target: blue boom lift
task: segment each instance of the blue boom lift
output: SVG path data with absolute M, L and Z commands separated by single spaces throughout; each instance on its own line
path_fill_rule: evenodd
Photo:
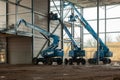
M 67 34 L 71 41 L 74 47 L 74 49 L 69 51 L 69 56 L 70 58 L 69 59 L 65 58 L 64 62 L 67 66 L 68 62 L 71 66 L 73 63 L 74 62 L 76 62 L 78 66 L 81 62 L 82 65 L 85 65 L 86 64 L 86 60 L 83 58 L 85 55 L 85 50 L 83 50 L 79 47 L 78 46 L 76 42 L 69 31 L 64 23 L 58 18 L 57 14 L 55 14 L 51 13 L 50 15 L 50 19 L 53 20 L 59 20 L 60 24 L 64 27 L 63 28 Z
M 70 6 L 73 8 L 73 11 L 74 9 L 77 14 L 78 15 L 74 17 L 79 19 L 79 20 L 85 28 L 96 40 L 99 39 L 99 50 L 95 52 L 94 56 L 93 57 L 93 58 L 88 59 L 88 62 L 91 64 L 96 64 L 98 60 L 103 62 L 103 64 L 110 64 L 111 63 L 111 59 L 108 57 L 112 57 L 113 55 L 113 54 L 109 49 L 107 46 L 108 45 L 105 45 L 101 39 L 102 38 L 98 38 L 97 34 L 92 28 L 90 25 L 85 19 L 82 15 L 77 9 L 74 5 L 75 4 L 69 3 L 64 5 L 65 7 L 69 5 Z
M 61 65 L 63 62 L 63 50 L 61 49 L 57 49 L 59 42 L 59 37 L 58 36 L 48 32 L 48 31 L 45 30 L 41 28 L 40 27 L 27 22 L 23 19 L 19 20 L 16 27 L 17 30 L 21 23 L 22 23 L 27 27 L 37 31 L 43 35 L 46 39 L 51 40 L 48 38 L 52 38 L 53 42 L 45 49 L 39 52 L 37 56 L 38 57 L 33 58 L 33 64 L 39 64 L 37 63 L 42 62 L 44 64 L 52 65 L 52 62 L 57 62 L 58 65 Z M 39 58 L 39 55 L 43 56 Z

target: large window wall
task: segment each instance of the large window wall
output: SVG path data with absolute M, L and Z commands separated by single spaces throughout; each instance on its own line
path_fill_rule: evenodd
M 100 9 L 99 14 L 99 19 L 100 17 L 99 24 L 99 33 L 100 37 L 105 44 L 106 42 L 106 44 L 110 49 L 113 53 L 113 55 L 112 59 L 115 60 L 120 60 L 120 57 L 118 55 L 120 54 L 119 50 L 120 48 L 119 43 L 120 45 L 120 39 L 119 41 L 120 35 L 120 26 L 119 28 L 120 22 L 120 12 L 118 12 L 118 11 L 120 7 L 120 5 L 118 4 L 114 5 L 110 5 L 100 6 L 99 11 Z M 97 49 L 96 45 L 97 43 L 95 39 L 90 35 L 88 31 L 84 29 L 84 47 L 91 58 L 93 56 L 92 54 L 97 50 L 96 47 Z M 85 18 L 96 32 L 97 32 L 97 8 L 95 7 L 92 7 L 88 8 L 84 8 L 84 16 Z
M 111 40 L 111 42 L 118 42 L 116 38 L 117 37 L 118 37 L 120 31 L 119 32 L 120 28 L 119 25 L 120 25 L 119 21 L 120 23 L 120 16 L 119 12 L 116 11 L 119 10 L 120 5 L 118 4 L 116 5 L 112 5 L 106 6 L 106 9 L 105 8 L 105 6 L 100 6 L 100 11 L 99 15 L 100 13 L 100 18 L 99 22 L 100 26 L 99 28 L 100 34 L 101 36 L 100 36 L 103 40 L 105 43 L 105 36 L 104 38 L 103 36 L 105 35 L 105 31 L 107 36 L 106 37 L 107 39 L 109 36 L 114 40 Z M 91 8 L 84 8 L 84 16 L 85 18 L 96 32 L 97 32 L 97 8 L 93 7 Z M 84 31 L 85 35 L 87 35 L 87 33 L 90 33 L 85 30 Z M 105 12 L 106 10 L 106 18 L 105 16 Z M 118 35 L 116 35 L 117 33 Z M 87 40 L 86 38 L 85 40 Z
M 102 40 L 110 49 L 110 51 L 112 51 L 114 56 L 111 58 L 114 60 L 119 60 L 120 58 L 118 55 L 119 53 L 120 55 L 120 52 L 116 52 L 120 49 L 120 46 L 117 44 L 120 44 L 120 26 L 119 28 L 120 22 L 120 12 L 118 12 L 119 8 L 120 8 L 120 4 L 117 4 L 113 5 L 104 5 L 99 7 L 99 36 Z M 82 44 L 81 43 L 82 37 L 84 41 L 83 44 L 83 46 L 86 51 L 86 58 L 94 57 L 93 56 L 94 53 L 97 49 L 97 40 L 95 40 L 91 34 L 83 27 L 83 33 L 84 31 L 83 37 L 81 36 L 82 32 L 80 28 L 81 28 L 80 24 L 78 20 L 72 25 L 71 24 L 69 21 L 69 17 L 73 11 L 72 10 L 71 8 L 65 8 L 67 9 L 63 9 L 63 16 L 61 16 L 64 20 L 64 22 L 76 41 L 77 41 L 78 45 Z M 81 11 L 83 10 L 83 15 L 84 17 L 88 22 L 97 34 L 97 7 L 81 8 L 78 7 L 78 10 L 82 13 Z M 65 54 L 66 53 L 68 53 L 71 47 L 71 42 L 69 38 L 65 32 L 64 31 L 63 29 L 64 47 Z M 60 10 L 60 2 L 56 1 L 58 0 L 52 0 L 56 2 L 56 6 L 55 6 L 51 6 L 52 11 L 54 11 L 54 12 L 59 14 Z M 58 10 L 56 10 L 56 7 L 57 7 Z M 74 14 L 76 14 L 75 12 Z M 73 27 L 74 25 L 74 29 Z

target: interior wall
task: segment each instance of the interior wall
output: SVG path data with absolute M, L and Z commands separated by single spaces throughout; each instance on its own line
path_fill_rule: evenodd
M 33 3 L 34 7 L 34 24 L 47 31 L 48 31 L 48 0 L 34 0 L 34 5 Z M 36 57 L 36 56 L 39 52 L 43 46 L 46 40 L 38 31 L 34 31 L 34 43 L 33 41 L 34 45 L 34 52 L 33 56 Z
M 32 0 L 21 0 L 20 5 L 25 6 L 25 7 L 17 6 L 17 20 L 19 20 L 19 19 L 23 19 L 28 22 L 27 22 L 32 23 L 32 14 L 31 11 L 32 11 L 32 2 L 31 2 Z M 19 29 L 20 31 L 31 32 L 32 33 L 32 29 L 29 28 L 23 25 L 20 25 Z M 27 7 L 26 9 L 25 7 Z M 28 8 L 30 8 L 28 9 Z
M 31 0 L 21 0 L 19 4 L 22 6 L 16 5 L 14 5 L 18 2 L 15 0 L 9 0 L 8 7 L 8 28 L 12 26 L 10 25 L 15 25 L 16 24 L 18 20 L 23 19 L 30 23 L 31 23 L 32 16 L 31 9 Z M 20 25 L 19 30 L 18 28 L 19 31 L 32 32 L 32 30 L 28 28 L 23 25 Z
M 5 63 L 6 61 L 6 38 L 1 36 L 0 37 L 0 63 Z
M 6 14 L 5 16 L 6 12 L 6 8 L 5 10 L 6 6 L 6 3 L 0 1 L 0 30 L 1 30 L 5 28 L 6 28 Z
M 8 52 L 7 50 L 8 54 L 8 60 L 10 64 L 24 64 L 31 63 L 32 57 L 32 50 L 33 52 L 33 56 L 36 56 L 41 49 L 46 40 L 39 32 L 34 30 L 33 32 L 32 29 L 25 27 L 22 23 L 19 27 L 17 34 L 19 34 L 19 35 L 16 35 L 19 37 L 9 37 L 8 40 L 7 45 L 8 43 Z M 5 3 L 5 8 L 6 6 L 6 5 L 8 6 L 5 10 L 5 12 L 7 8 L 8 8 L 7 15 L 8 13 L 7 17 L 5 14 L 5 20 L 6 18 L 8 19 L 5 23 L 9 24 L 8 25 L 7 27 L 5 24 L 5 28 L 8 27 L 8 28 L 12 27 L 10 26 L 15 27 L 14 25 L 16 24 L 18 20 L 22 18 L 23 19 L 30 23 L 33 23 L 38 26 L 47 31 L 48 31 L 48 1 L 50 0 L 33 0 L 33 8 L 34 15 L 33 17 L 32 8 L 32 2 L 31 2 L 32 0 L 21 0 L 19 4 L 21 4 L 16 6 L 17 0 L 8 0 L 8 3 L 6 4 L 6 2 L 0 1 L 2 5 L 2 2 Z M 26 34 L 23 33 L 25 32 L 27 32 L 32 33 L 32 31 L 34 35 L 33 38 L 34 36 L 33 40 L 32 38 L 29 39 Z M 19 36 L 21 31 L 22 35 L 20 36 L 27 36 L 25 37 L 21 37 Z M 48 45 L 49 44 L 45 45 L 48 46 Z M 23 6 L 19 6 L 21 5 L 22 5 Z
M 26 37 L 9 37 L 8 40 L 8 63 L 11 64 L 31 64 L 32 62 L 32 38 Z

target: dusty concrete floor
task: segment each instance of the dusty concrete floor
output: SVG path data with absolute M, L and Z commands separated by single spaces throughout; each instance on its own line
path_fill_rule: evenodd
M 84 66 L 72 65 L 73 66 L 67 65 L 68 66 L 64 65 L 53 65 L 49 66 L 43 65 L 10 65 L 0 64 L 0 80 L 120 80 L 120 66 L 116 66 L 102 65 L 86 65 Z

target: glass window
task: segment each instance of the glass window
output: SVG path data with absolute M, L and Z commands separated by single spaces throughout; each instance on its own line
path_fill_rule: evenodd
M 97 17 L 97 8 L 95 7 L 91 8 L 87 8 L 83 9 L 84 18 L 87 20 L 94 19 L 98 18 Z
M 50 4 L 51 8 L 51 11 L 56 10 L 58 9 L 60 12 L 60 1 L 55 0 L 57 1 L 54 0 L 54 1 L 51 0 Z M 56 8 L 57 5 L 57 9 Z
M 120 5 L 110 5 L 112 6 L 107 6 L 107 18 L 109 18 L 120 17 L 120 11 L 117 11 L 120 9 Z
M 105 17 L 105 7 L 104 6 L 100 6 L 99 11 L 99 17 L 100 19 L 104 19 Z
M 120 33 L 107 33 L 107 34 L 106 38 L 107 42 L 120 42 Z
M 80 27 L 75 27 L 74 36 L 76 38 L 80 38 Z
M 107 32 L 109 32 L 120 31 L 120 19 L 109 19 L 111 20 L 107 20 Z
M 89 24 L 96 33 L 97 31 L 97 26 L 96 28 L 97 24 L 97 21 L 88 21 Z M 88 32 L 86 28 L 84 28 L 84 33 L 89 33 L 89 30 Z
M 84 47 L 95 47 L 96 43 L 96 41 L 93 37 L 93 36 L 89 34 L 85 34 L 84 37 Z
M 117 33 L 116 32 L 115 37 L 116 42 L 120 42 L 120 33 Z

